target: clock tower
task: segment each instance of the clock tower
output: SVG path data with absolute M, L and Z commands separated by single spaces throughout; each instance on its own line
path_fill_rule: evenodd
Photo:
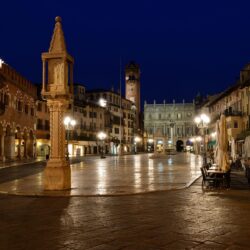
M 126 98 L 134 103 L 136 110 L 136 117 L 137 123 L 136 121 L 137 127 L 138 129 L 139 127 L 139 115 L 141 110 L 140 105 L 140 69 L 138 64 L 137 64 L 133 61 L 130 62 L 130 63 L 126 65 L 125 72 L 126 93 Z

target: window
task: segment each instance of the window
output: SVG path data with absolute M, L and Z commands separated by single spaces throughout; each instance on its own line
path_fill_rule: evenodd
M 28 114 L 28 105 L 26 103 L 25 108 L 25 113 Z
M 238 128 L 238 122 L 236 121 L 234 121 L 234 128 Z
M 17 110 L 21 112 L 22 110 L 22 103 L 19 99 L 17 102 Z
M 45 130 L 49 130 L 50 128 L 49 124 L 49 120 L 45 120 Z
M 31 116 L 34 116 L 34 108 L 31 108 Z
M 43 128 L 42 120 L 41 119 L 37 119 L 37 129 L 42 130 Z
M 115 129 L 115 134 L 119 134 L 119 128 L 115 128 L 114 131 Z
M 37 111 L 42 111 L 42 103 L 39 102 L 37 107 Z
M 7 107 L 9 104 L 9 96 L 10 95 L 6 94 L 4 96 L 4 103 Z
M 159 114 L 158 117 L 158 119 L 161 119 L 161 114 Z

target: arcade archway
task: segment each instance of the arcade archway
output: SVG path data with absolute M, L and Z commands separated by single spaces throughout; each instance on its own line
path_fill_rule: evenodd
M 184 149 L 184 144 L 182 140 L 177 140 L 176 145 L 176 151 L 178 152 L 182 152 Z

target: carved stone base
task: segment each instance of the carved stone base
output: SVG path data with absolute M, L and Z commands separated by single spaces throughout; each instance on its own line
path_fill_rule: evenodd
M 70 167 L 69 162 L 68 162 L 64 160 L 56 160 L 53 159 L 49 160 L 46 167 L 44 171 L 44 189 L 47 190 L 66 190 L 71 188 L 71 171 Z

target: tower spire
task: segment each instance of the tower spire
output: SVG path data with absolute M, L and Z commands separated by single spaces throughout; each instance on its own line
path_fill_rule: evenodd
M 49 52 L 52 53 L 58 53 L 67 52 L 64 35 L 62 28 L 62 23 L 61 25 L 62 20 L 61 17 L 57 16 L 55 19 L 55 26 L 52 38 L 50 45 Z

